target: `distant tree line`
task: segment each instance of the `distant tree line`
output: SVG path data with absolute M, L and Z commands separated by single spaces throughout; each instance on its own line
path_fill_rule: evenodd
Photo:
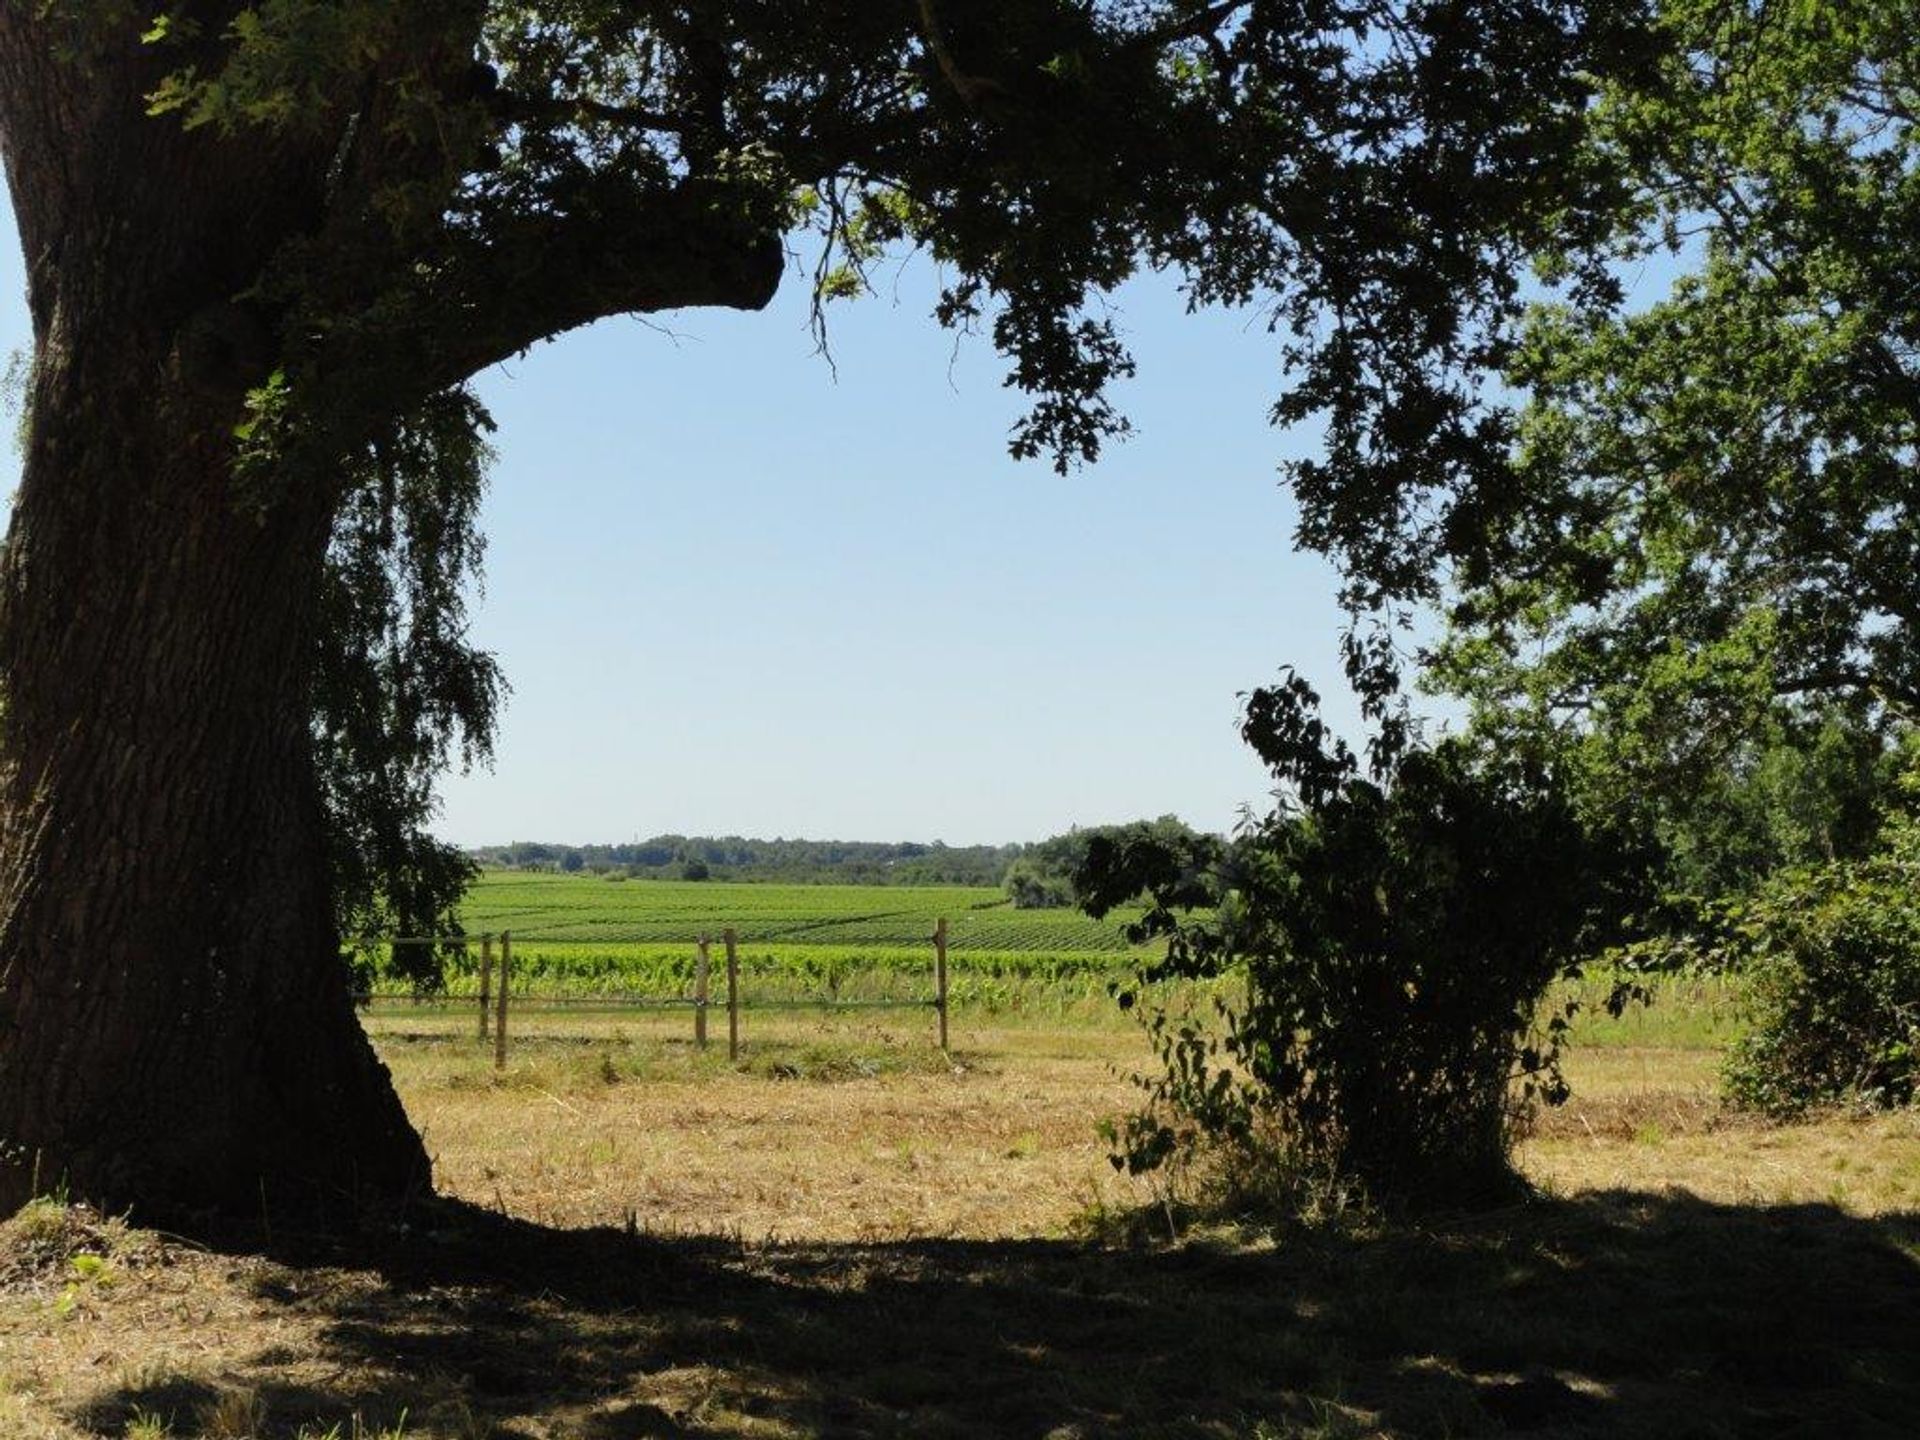
M 941 842 L 870 842 L 663 835 L 629 843 L 580 845 L 524 841 L 469 850 L 468 857 L 480 867 L 598 875 L 606 878 L 840 884 L 1001 886 L 1017 908 L 1066 908 L 1079 902 L 1072 878 L 1094 837 L 1123 831 L 1149 833 L 1174 842 L 1196 839 L 1198 834 L 1174 815 L 1124 826 L 1078 827 L 1037 842 L 952 847 Z
M 765 840 L 735 836 L 713 837 L 665 834 L 630 843 L 577 845 L 523 841 L 474 849 L 471 858 L 484 867 L 588 873 L 637 879 L 701 879 L 792 883 L 1000 885 L 1009 864 L 1031 847 L 1019 844 L 952 846 L 939 842 L 860 842 L 776 838 Z

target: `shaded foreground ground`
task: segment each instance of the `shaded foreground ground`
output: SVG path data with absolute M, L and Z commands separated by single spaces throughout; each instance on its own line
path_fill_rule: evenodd
M 1492 1216 L 1375 1232 L 1259 1239 L 1185 1235 L 1178 1246 L 1115 1250 L 1061 1236 L 1077 1218 L 1132 1198 L 1109 1176 L 1092 1122 L 1126 1103 L 1130 1037 L 1073 1024 L 972 1031 L 955 1068 L 905 1035 L 762 1031 L 739 1070 L 633 1032 L 529 1040 L 499 1083 L 476 1048 L 406 1024 L 381 1040 L 456 1201 L 349 1256 L 282 1237 L 261 1253 L 222 1256 L 55 1212 L 15 1222 L 0 1245 L 0 1437 L 229 1439 L 390 1432 L 452 1440 L 629 1440 L 657 1436 L 1463 1436 L 1913 1436 L 1920 1420 L 1920 1121 L 1913 1115 L 1776 1130 L 1731 1122 L 1711 1102 L 1711 1055 L 1658 1044 L 1620 1046 L 1581 1058 L 1584 1099 L 1528 1145 L 1528 1166 L 1558 1197 Z
M 14 1396 L 16 1434 L 122 1434 L 137 1415 L 189 1417 L 218 1412 L 222 1391 L 251 1393 L 250 1412 L 283 1422 L 407 1422 L 407 1435 L 632 1439 L 659 1435 L 1240 1436 L 1325 1435 L 1910 1436 L 1920 1407 L 1920 1229 L 1911 1218 L 1853 1219 L 1827 1206 L 1737 1209 L 1684 1198 L 1608 1193 L 1414 1233 L 1247 1248 L 1194 1244 L 1172 1251 L 1121 1253 L 1050 1241 L 972 1241 L 776 1247 L 550 1228 L 457 1211 L 364 1268 L 330 1269 L 319 1256 L 235 1259 L 177 1253 L 129 1263 L 109 1299 L 96 1286 L 26 1347 L 71 1352 L 56 1421 L 36 1432 L 29 1397 Z M 8 1297 L 10 1347 L 23 1332 L 19 1292 Z

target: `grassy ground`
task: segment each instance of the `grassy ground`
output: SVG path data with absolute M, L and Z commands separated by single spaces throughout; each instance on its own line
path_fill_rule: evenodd
M 358 1253 L 211 1254 L 59 1210 L 16 1218 L 0 1241 L 0 1437 L 203 1440 L 360 1434 L 474 1440 L 632 1440 L 653 1436 L 1430 1436 L 1912 1436 L 1920 1409 L 1920 1115 L 1768 1128 L 1722 1112 L 1714 1098 L 1715 1046 L 1734 1021 L 1730 994 L 1713 987 L 1592 1030 L 1572 1063 L 1576 1101 L 1544 1119 L 1521 1156 L 1543 1199 L 1496 1216 L 1310 1235 L 1183 1234 L 1177 1242 L 1111 1249 L 1081 1237 L 1088 1217 L 1149 1198 L 1112 1173 L 1094 1127 L 1131 1101 L 1126 1072 L 1146 1058 L 1136 1033 L 1078 998 L 958 1016 L 952 1057 L 939 1054 L 924 1013 L 750 1014 L 741 1064 L 692 1048 L 688 1017 L 521 1016 L 509 1069 L 497 1077 L 464 1016 L 410 1010 L 369 1020 L 454 1203 Z

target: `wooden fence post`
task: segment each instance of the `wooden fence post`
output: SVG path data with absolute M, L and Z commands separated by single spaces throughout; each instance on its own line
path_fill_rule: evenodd
M 510 932 L 502 932 L 501 941 L 499 984 L 494 1040 L 495 1044 L 494 1061 L 496 1070 L 504 1069 L 507 1057 L 508 1035 L 508 1014 L 511 962 L 511 941 Z
M 736 932 L 731 928 L 723 930 L 723 942 L 725 946 L 728 988 L 729 1044 L 729 1061 L 736 1061 L 739 1053 L 739 982 Z
M 481 959 L 479 981 L 479 1006 L 478 1033 L 480 1041 L 484 1043 L 489 1038 L 493 949 L 492 936 L 489 931 L 481 937 Z
M 708 1044 L 707 1014 L 709 995 L 710 961 L 710 944 L 708 936 L 702 935 L 697 942 L 697 961 L 695 981 L 695 1037 L 697 1049 L 704 1051 Z
M 946 1052 L 949 1042 L 948 933 L 948 920 L 942 917 L 937 923 L 934 939 L 936 955 L 936 980 L 939 1039 L 939 1047 Z

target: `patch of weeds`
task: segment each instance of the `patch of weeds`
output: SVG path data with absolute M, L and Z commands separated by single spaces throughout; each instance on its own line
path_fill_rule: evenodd
M 113 1389 L 83 1409 L 79 1418 L 91 1433 L 107 1434 L 122 1430 L 129 1440 L 151 1440 L 155 1437 L 171 1437 L 194 1415 L 217 1400 L 217 1391 L 200 1376 L 182 1369 L 165 1356 L 148 1356 L 120 1371 Z
M 1177 1242 L 1181 1234 L 1182 1220 L 1191 1218 L 1188 1207 L 1174 1200 L 1160 1175 L 1143 1181 L 1135 1176 L 1136 1198 L 1131 1202 L 1113 1202 L 1096 1190 L 1066 1222 L 1065 1231 L 1070 1239 L 1112 1249 L 1140 1249 Z
M 1303 1423 L 1282 1425 L 1272 1421 L 1262 1421 L 1256 1424 L 1247 1440 L 1361 1440 L 1381 1434 L 1378 1418 L 1333 1399 L 1311 1396 L 1306 1402 L 1306 1417 Z
M 478 1414 L 464 1396 L 457 1394 L 429 1406 L 425 1416 L 434 1434 L 452 1437 L 456 1440 L 487 1440 L 496 1433 L 494 1428 Z M 408 1416 L 403 1411 L 399 1423 L 390 1431 L 384 1431 L 369 1440 L 403 1440 L 402 1431 Z
M 1096 1194 L 1068 1223 L 1068 1236 L 1112 1248 L 1135 1248 L 1205 1238 L 1233 1245 L 1257 1245 L 1288 1236 L 1312 1235 L 1357 1239 L 1378 1230 L 1383 1216 L 1356 1187 L 1320 1170 L 1292 1163 L 1285 1150 L 1269 1145 L 1244 1146 L 1218 1141 L 1196 1141 L 1173 1153 L 1156 1169 L 1128 1175 L 1136 1199 L 1116 1203 Z M 1110 1121 L 1101 1126 L 1102 1137 L 1115 1144 L 1117 1128 Z
M 122 1218 L 106 1217 L 85 1204 L 70 1204 L 58 1198 L 34 1199 L 0 1225 L 0 1289 L 33 1287 L 57 1281 L 66 1285 L 83 1285 L 111 1278 L 113 1265 L 135 1266 L 161 1257 L 166 1247 L 156 1236 L 131 1229 Z
M 69 1258 L 67 1282 L 55 1303 L 55 1314 L 64 1319 L 72 1315 L 80 1308 L 87 1293 L 94 1288 L 108 1286 L 114 1283 L 117 1277 L 112 1265 L 105 1256 L 83 1250 Z
M 196 1418 L 202 1440 L 257 1440 L 266 1422 L 266 1406 L 255 1391 L 244 1389 L 223 1390 L 201 1407 Z
M 63 1236 L 71 1223 L 72 1207 L 63 1199 L 51 1196 L 41 1196 L 28 1201 L 5 1225 L 10 1238 L 17 1242 L 29 1244 L 44 1244 Z
M 541 1086 L 562 1093 L 589 1093 L 635 1082 L 647 1082 L 671 1077 L 672 1070 L 663 1057 L 636 1047 L 627 1041 L 602 1039 L 596 1042 L 591 1049 L 533 1073 Z
M 743 1073 L 770 1079 L 831 1083 L 876 1078 L 887 1075 L 928 1075 L 946 1073 L 953 1069 L 951 1060 L 933 1047 L 916 1048 L 816 1043 L 800 1045 L 759 1045 L 736 1067 Z
M 336 1423 L 324 1429 L 314 1425 L 303 1425 L 296 1433 L 295 1440 L 406 1440 L 405 1432 L 406 1418 L 403 1412 L 401 1419 L 391 1427 L 372 1428 L 357 1414 L 344 1424 Z M 471 1432 L 462 1430 L 454 1433 L 465 1435 Z

